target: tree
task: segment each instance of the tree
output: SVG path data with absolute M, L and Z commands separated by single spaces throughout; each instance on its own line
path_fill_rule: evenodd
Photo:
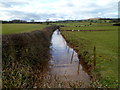
M 33 20 L 32 18 L 31 22 L 35 22 L 34 18 Z
M 47 25 L 49 25 L 49 19 L 47 19 L 46 22 Z
M 92 25 L 91 21 L 90 24 L 91 25 Z

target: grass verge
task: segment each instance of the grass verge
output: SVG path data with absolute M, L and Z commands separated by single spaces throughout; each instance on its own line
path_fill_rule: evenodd
M 96 48 L 96 69 L 94 70 L 92 70 L 92 72 L 94 76 L 94 78 L 98 80 L 99 84 L 98 86 L 96 85 L 95 87 L 105 87 L 114 88 L 118 86 L 118 32 L 117 27 L 111 26 L 104 26 L 109 30 L 110 30 L 112 31 L 98 31 L 97 32 L 93 31 L 87 31 L 81 32 L 83 31 L 78 32 L 64 31 L 62 31 L 62 33 L 65 37 L 67 40 L 67 42 L 75 46 L 77 50 L 78 50 L 80 55 L 81 55 L 85 58 L 85 62 L 93 66 L 94 54 L 94 45 Z M 100 28 L 96 26 L 97 27 L 93 29 L 95 30 L 99 29 Z M 66 27 L 61 27 L 65 30 L 67 30 Z M 86 27 L 84 27 L 89 29 L 89 26 Z M 72 30 L 73 28 L 71 27 L 70 29 Z M 103 29 L 105 28 L 103 27 L 102 27 Z M 111 29 L 111 27 L 112 27 L 112 30 Z M 62 28 L 61 30 L 63 30 Z

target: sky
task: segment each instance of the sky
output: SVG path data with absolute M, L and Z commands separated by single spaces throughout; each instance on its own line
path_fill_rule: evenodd
M 118 4 L 119 0 L 0 0 L 0 20 L 9 20 L 18 19 L 30 21 L 31 20 L 40 21 L 44 21 L 48 19 L 51 21 L 62 20 L 77 20 L 93 18 L 117 18 L 118 16 Z

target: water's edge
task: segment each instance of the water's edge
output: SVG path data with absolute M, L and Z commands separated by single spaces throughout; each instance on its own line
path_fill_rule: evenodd
M 86 63 L 85 62 L 84 58 L 80 55 L 82 54 L 79 54 L 79 50 L 75 48 L 77 48 L 77 47 L 68 42 L 68 41 L 65 36 L 61 33 L 62 37 L 66 40 L 68 46 L 74 49 L 74 52 L 75 50 L 77 54 L 81 64 L 84 68 L 84 69 L 90 76 L 92 79 L 92 75 L 91 70 L 92 70 L 91 66 Z
M 82 64 L 84 64 L 82 60 L 80 60 L 79 56 L 74 48 L 71 48 L 67 43 L 65 39 L 59 30 L 58 30 L 54 31 L 54 32 L 52 36 L 51 42 L 52 44 L 50 48 L 51 48 L 51 55 L 52 57 L 50 61 L 50 73 L 53 75 L 55 75 L 61 79 L 59 80 L 66 81 L 80 81 L 84 83 L 85 85 L 89 85 L 90 83 L 90 77 L 87 71 L 86 66 L 84 68 L 84 65 Z

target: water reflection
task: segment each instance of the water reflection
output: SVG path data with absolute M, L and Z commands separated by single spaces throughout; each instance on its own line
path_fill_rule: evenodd
M 82 81 L 84 83 L 89 84 L 90 80 L 89 76 L 83 69 L 82 65 L 80 63 L 80 59 L 79 61 L 77 53 L 73 50 L 73 49 L 68 46 L 65 40 L 62 36 L 60 32 L 58 31 L 60 30 L 57 30 L 53 33 L 51 42 L 52 44 L 51 49 L 51 53 L 52 57 L 50 61 L 51 67 L 51 71 L 49 72 L 53 75 L 56 75 L 57 76 L 62 80 L 64 81 L 65 79 L 65 81 L 68 80 L 76 81 L 77 80 Z M 66 78 L 67 76 L 67 79 Z
M 69 46 L 68 48 L 68 54 L 69 52 Z
M 79 60 L 78 67 L 78 74 L 79 76 L 80 68 L 80 62 Z
M 71 57 L 71 62 L 70 63 L 72 64 L 74 53 L 74 49 Z

